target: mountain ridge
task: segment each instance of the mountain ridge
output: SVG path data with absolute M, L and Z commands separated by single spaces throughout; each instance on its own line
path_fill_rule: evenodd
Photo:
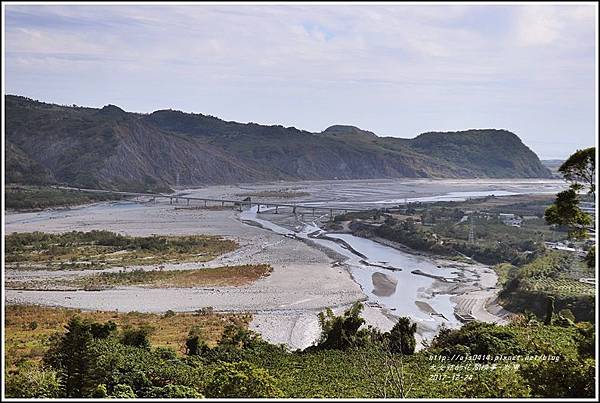
M 213 116 L 165 109 L 146 114 L 127 112 L 115 105 L 93 108 L 50 104 L 8 94 L 5 98 L 7 181 L 61 183 L 78 186 L 125 190 L 167 190 L 176 185 L 188 186 L 281 180 L 303 180 L 397 178 L 548 178 L 552 176 L 537 157 L 514 133 L 501 129 L 473 129 L 457 132 L 433 132 L 423 133 L 414 138 L 379 137 L 375 133 L 347 125 L 333 125 L 318 134 L 292 127 L 225 121 Z

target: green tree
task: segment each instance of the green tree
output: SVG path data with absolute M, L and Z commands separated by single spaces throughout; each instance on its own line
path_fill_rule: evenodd
M 264 369 L 245 361 L 241 361 L 234 363 L 228 363 L 224 362 L 216 369 L 211 380 L 205 390 L 207 397 L 214 398 L 230 397 L 231 398 L 270 398 L 283 397 L 283 393 L 276 385 L 276 380 Z
M 547 208 L 545 212 L 545 218 L 547 223 L 569 227 L 569 237 L 576 239 L 585 238 L 587 234 L 586 227 L 592 224 L 591 217 L 579 208 L 580 197 L 578 192 L 585 191 L 595 197 L 595 147 L 591 147 L 583 150 L 578 150 L 567 159 L 561 166 L 559 170 L 565 180 L 571 184 L 568 190 L 558 193 L 554 204 Z
M 366 322 L 360 315 L 364 307 L 362 303 L 356 302 L 349 310 L 345 311 L 343 315 L 339 316 L 334 315 L 332 310 L 328 309 L 324 312 L 319 313 L 318 318 L 322 331 L 320 339 L 316 347 L 320 349 L 333 349 L 344 350 L 350 348 L 363 346 L 368 343 L 371 333 L 368 329 L 360 328 Z
M 562 164 L 558 170 L 571 185 L 575 190 L 579 190 L 583 188 L 587 188 L 589 193 L 595 193 L 595 147 L 591 147 L 583 150 L 578 150 L 573 154 Z
M 47 352 L 45 358 L 46 363 L 58 370 L 61 375 L 64 385 L 66 397 L 81 397 L 86 380 L 89 359 L 88 350 L 94 338 L 106 338 L 112 334 L 112 330 L 106 329 L 114 329 L 113 324 L 108 324 L 105 326 L 82 320 L 77 316 L 72 317 L 66 326 L 67 331 Z
M 569 227 L 569 237 L 576 239 L 586 238 L 587 233 L 586 226 L 591 225 L 592 221 L 590 215 L 582 211 L 579 207 L 579 197 L 575 189 L 571 189 L 558 193 L 554 204 L 547 208 L 544 215 L 547 223 Z
M 240 326 L 233 324 L 229 324 L 225 326 L 222 336 L 217 344 L 218 347 L 224 349 L 234 349 L 236 350 L 254 347 L 262 341 L 258 334 Z
M 87 320 L 83 320 L 77 316 L 73 316 L 66 325 L 66 333 L 56 340 L 47 351 L 44 357 L 44 362 L 58 371 L 65 389 L 65 395 L 68 397 L 82 397 L 87 383 L 88 370 L 90 358 L 90 354 L 89 350 L 94 340 L 108 339 L 116 332 L 116 324 L 112 321 L 102 324 Z
M 391 330 L 389 334 L 390 345 L 390 351 L 393 353 L 400 353 L 404 355 L 410 355 L 414 354 L 416 346 L 415 334 L 416 332 L 416 323 L 411 323 L 410 319 L 406 317 L 401 317 Z

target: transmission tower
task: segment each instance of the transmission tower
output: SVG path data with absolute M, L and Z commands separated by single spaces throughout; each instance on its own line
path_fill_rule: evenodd
M 468 238 L 468 243 L 473 244 L 475 243 L 474 230 L 474 226 L 473 217 L 471 214 L 470 218 L 470 222 Z

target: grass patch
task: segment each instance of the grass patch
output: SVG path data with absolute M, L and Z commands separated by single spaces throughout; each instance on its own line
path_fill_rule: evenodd
M 191 328 L 196 327 L 200 329 L 204 337 L 210 345 L 214 345 L 220 338 L 226 325 L 236 324 L 247 328 L 252 316 L 248 314 L 224 314 L 212 312 L 211 308 L 193 313 L 172 313 L 164 314 L 131 312 L 125 313 L 102 311 L 84 311 L 73 309 L 44 307 L 32 305 L 7 305 L 4 323 L 5 327 L 5 362 L 6 368 L 11 368 L 25 360 L 40 361 L 55 335 L 64 333 L 64 327 L 70 318 L 75 315 L 98 322 L 105 322 L 111 320 L 121 327 L 150 325 L 153 330 L 150 337 L 153 346 L 174 348 L 183 354 L 185 350 L 185 341 Z
M 59 234 L 51 234 L 39 232 L 27 233 L 14 233 L 5 237 L 6 251 L 5 262 L 14 267 L 43 266 L 48 269 L 99 268 L 116 266 L 160 264 L 170 262 L 204 262 L 236 249 L 238 245 L 234 241 L 215 236 L 196 235 L 192 236 L 163 236 L 135 237 L 125 236 L 108 231 L 74 232 Z
M 79 286 L 85 289 L 103 288 L 119 286 L 129 286 L 142 285 L 152 287 L 180 287 L 185 288 L 203 286 L 240 286 L 252 283 L 262 277 L 268 276 L 272 271 L 272 267 L 264 265 L 250 265 L 230 266 L 193 270 L 154 270 L 150 271 L 138 270 L 114 273 L 103 273 L 75 280 L 70 284 Z
M 144 270 L 140 269 L 107 273 L 103 273 L 71 279 L 47 279 L 27 281 L 10 281 L 5 284 L 8 289 L 29 290 L 81 290 L 94 291 L 113 288 L 121 286 L 141 286 L 153 288 L 187 288 L 207 286 L 241 286 L 249 284 L 261 278 L 269 275 L 273 270 L 271 266 L 264 264 L 259 265 L 245 265 L 189 270 Z

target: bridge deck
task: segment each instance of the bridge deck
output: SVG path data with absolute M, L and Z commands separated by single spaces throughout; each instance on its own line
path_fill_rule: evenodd
M 209 198 L 176 195 L 133 192 L 117 191 L 98 189 L 92 189 L 78 188 L 63 186 L 51 186 L 54 188 L 84 192 L 117 194 L 127 196 L 142 197 L 163 198 L 173 200 L 202 201 L 205 202 L 230 203 L 236 205 L 246 205 L 251 206 L 255 205 L 279 207 L 286 207 L 296 209 L 302 209 L 314 211 L 326 211 L 331 213 L 333 211 L 358 212 L 368 211 L 373 209 L 359 209 L 351 207 L 337 206 L 319 206 L 305 205 L 298 203 L 287 203 L 272 201 L 251 200 L 249 201 L 229 199 Z M 305 201 L 305 203 L 318 203 L 318 201 Z

